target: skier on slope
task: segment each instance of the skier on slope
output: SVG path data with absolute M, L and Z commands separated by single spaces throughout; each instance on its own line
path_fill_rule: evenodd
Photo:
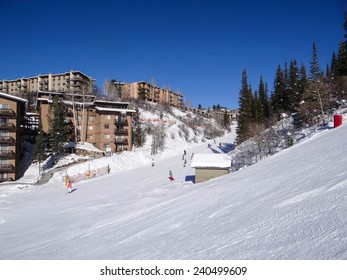
M 169 178 L 172 182 L 174 180 L 173 175 L 171 169 L 169 172 Z
M 72 189 L 72 182 L 70 179 L 67 184 L 68 193 L 71 193 Z

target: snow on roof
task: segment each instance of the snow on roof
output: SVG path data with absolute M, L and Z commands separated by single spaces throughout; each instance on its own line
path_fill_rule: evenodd
M 100 107 L 95 107 L 97 110 L 102 111 L 118 112 L 124 113 L 131 112 L 133 113 L 136 112 L 135 110 L 131 109 L 114 108 Z
M 40 114 L 38 113 L 30 112 L 26 112 L 26 115 L 29 116 L 40 116 Z
M 231 158 L 224 154 L 195 154 L 192 161 L 191 166 L 191 167 L 196 168 L 209 168 L 207 167 L 216 168 L 227 168 L 231 167 Z
M 125 105 L 129 105 L 129 102 L 124 102 L 120 101 L 108 100 L 96 99 L 95 98 L 94 103 L 103 103 L 118 104 Z
M 64 148 L 71 148 L 82 149 L 86 150 L 99 152 L 101 153 L 102 151 L 95 147 L 93 144 L 85 142 L 83 143 L 79 143 L 69 142 L 64 144 Z
M 92 106 L 93 104 L 93 102 L 86 102 L 82 103 L 84 102 L 73 101 L 67 100 L 63 100 L 63 103 L 69 105 L 77 105 Z
M 0 92 L 0 96 L 6 98 L 22 102 L 26 103 L 29 102 L 25 99 L 15 96 L 11 95 L 6 93 Z
M 36 99 L 39 101 L 47 101 L 49 103 L 53 103 L 53 101 L 47 98 L 42 98 L 40 97 Z

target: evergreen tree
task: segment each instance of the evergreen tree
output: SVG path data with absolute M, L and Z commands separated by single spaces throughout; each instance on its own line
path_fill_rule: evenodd
M 259 88 L 258 90 L 259 94 L 259 101 L 260 105 L 259 110 L 259 121 L 263 123 L 267 122 L 269 118 L 269 107 L 267 93 L 267 88 L 264 83 L 262 77 L 260 77 Z
M 243 70 L 242 75 L 242 84 L 239 96 L 239 111 L 238 120 L 237 135 L 236 142 L 239 144 L 246 140 L 248 137 L 248 125 L 251 123 L 252 119 L 252 95 L 249 89 L 246 70 Z
M 229 130 L 230 128 L 230 122 L 231 124 L 230 120 L 230 117 L 228 113 L 227 112 L 226 110 L 224 113 L 223 120 L 223 124 L 224 128 Z
M 321 70 L 318 61 L 318 57 L 317 50 L 315 42 L 313 44 L 313 55 L 311 63 L 310 61 L 310 65 L 309 80 L 312 81 L 319 80 L 321 75 Z
M 330 69 L 330 74 L 329 78 L 332 79 L 333 79 L 333 78 L 338 76 L 337 61 L 337 59 L 335 53 L 336 52 L 333 52 L 332 57 Z
M 298 103 L 301 101 L 303 93 L 305 92 L 308 86 L 308 79 L 306 69 L 304 65 L 303 63 L 299 71 L 298 88 L 298 96 L 297 101 Z
M 344 25 L 345 35 L 344 34 L 345 40 L 340 42 L 339 46 L 339 50 L 337 60 L 337 71 L 336 76 L 347 76 L 347 11 L 346 9 L 344 17 L 345 19 Z
M 69 121 L 68 123 L 65 118 L 66 114 L 65 107 L 63 101 L 57 96 L 53 99 L 52 112 L 49 118 L 49 131 L 52 150 L 53 153 L 56 154 L 64 152 L 64 144 L 68 139 L 70 132 L 71 134 Z
M 288 94 L 287 99 L 288 105 L 286 106 L 288 110 L 289 113 L 292 113 L 298 105 L 300 101 L 299 96 L 298 90 L 299 82 L 299 70 L 297 66 L 296 60 L 292 60 L 290 63 L 289 76 Z
M 336 76 L 347 76 L 347 42 L 340 42 L 339 46 L 339 50 L 337 59 L 336 72 Z
M 47 157 L 46 152 L 47 139 L 47 135 L 41 130 L 42 131 L 39 131 L 36 137 L 36 142 L 35 144 L 32 158 L 34 162 L 39 162 L 39 164 L 44 161 Z
M 305 66 L 302 63 L 300 70 L 299 69 L 298 82 L 296 100 L 295 99 L 296 106 L 294 112 L 294 124 L 296 128 L 298 128 L 302 127 L 305 117 L 304 111 L 299 108 L 301 107 L 300 102 L 304 100 L 303 99 L 304 93 L 307 91 L 308 87 L 308 80 Z
M 133 116 L 133 131 L 134 145 L 137 147 L 142 147 L 145 141 L 145 135 L 141 127 L 140 116 L 140 112 L 138 107 L 136 107 L 135 110 L 135 112 Z
M 285 107 L 284 102 L 284 98 L 286 87 L 286 83 L 284 73 L 282 70 L 280 65 L 279 65 L 276 72 L 276 75 L 274 83 L 274 94 L 273 92 L 271 103 L 272 101 L 272 106 L 274 113 L 279 114 L 283 112 Z
M 262 123 L 263 118 L 262 107 L 261 103 L 260 103 L 258 91 L 255 91 L 252 100 L 252 114 L 253 116 L 252 121 L 256 123 Z

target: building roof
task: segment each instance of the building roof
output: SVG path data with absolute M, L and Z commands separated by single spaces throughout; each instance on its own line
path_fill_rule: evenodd
M 0 92 L 0 97 L 4 97 L 5 98 L 10 99 L 21 102 L 25 103 L 29 102 L 27 100 L 16 96 L 11 95 L 6 93 Z
M 97 111 L 98 110 L 101 111 L 116 112 L 126 113 L 128 112 L 133 113 L 137 112 L 135 110 L 131 109 L 114 108 L 102 107 L 97 107 L 99 106 L 95 107 Z
M 230 168 L 231 166 L 231 161 L 230 157 L 225 154 L 194 154 L 193 161 L 192 159 L 191 167 L 196 168 Z

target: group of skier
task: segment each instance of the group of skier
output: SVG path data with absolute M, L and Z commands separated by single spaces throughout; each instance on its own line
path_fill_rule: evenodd
M 187 157 L 187 152 L 185 149 L 182 156 L 183 163 L 183 167 L 186 167 L 187 162 L 186 155 Z M 175 179 L 174 178 L 171 170 L 169 170 L 169 178 L 171 181 Z M 151 161 L 151 166 L 153 167 L 155 166 L 155 162 L 153 157 Z M 190 159 L 192 160 L 194 156 L 194 152 L 193 154 L 192 152 L 191 157 Z

